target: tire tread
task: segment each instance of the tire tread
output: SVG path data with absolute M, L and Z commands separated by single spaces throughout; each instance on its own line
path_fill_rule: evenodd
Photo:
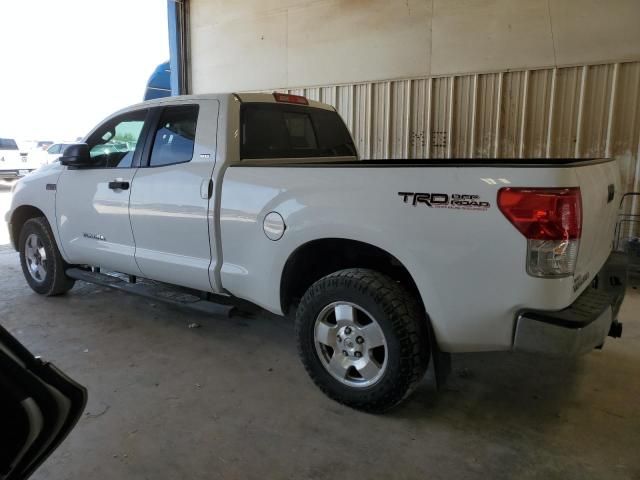
M 66 275 L 65 271 L 68 266 L 61 255 L 49 223 L 45 217 L 35 217 L 26 221 L 21 230 L 19 243 L 21 262 L 25 277 L 31 288 L 38 293 L 47 296 L 56 296 L 61 295 L 69 291 L 74 286 L 75 281 Z M 26 237 L 33 229 L 38 230 L 44 237 L 44 241 L 48 243 L 53 254 L 52 262 L 48 263 L 51 268 L 52 281 L 48 281 L 43 284 L 35 284 L 26 269 L 26 264 L 24 258 L 24 244 Z
M 296 326 L 299 354 L 310 377 L 323 392 L 335 400 L 354 408 L 375 413 L 383 412 L 393 407 L 410 395 L 425 374 L 429 359 L 429 347 L 424 314 L 416 299 L 400 284 L 384 274 L 368 269 L 355 268 L 335 272 L 314 283 L 305 294 L 299 305 L 296 317 Z M 338 394 L 326 384 L 323 377 L 314 367 L 312 356 L 316 352 L 306 352 L 301 333 L 302 323 L 311 320 L 306 317 L 310 302 L 329 288 L 334 289 L 355 289 L 364 295 L 371 296 L 376 303 L 380 305 L 391 322 L 392 328 L 401 346 L 400 371 L 383 389 L 372 389 L 364 394 L 360 392 L 356 395 Z

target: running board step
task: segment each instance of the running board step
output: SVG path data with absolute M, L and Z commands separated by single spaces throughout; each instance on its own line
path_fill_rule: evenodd
M 114 273 L 109 274 L 94 272 L 77 268 L 66 269 L 66 275 L 74 279 L 111 288 L 158 301 L 178 307 L 186 307 L 204 313 L 217 316 L 230 317 L 235 309 L 234 305 L 225 305 L 205 300 L 187 291 L 183 291 L 178 288 L 171 288 L 165 284 L 140 279 L 135 283 L 131 283 L 126 280 L 127 276 Z

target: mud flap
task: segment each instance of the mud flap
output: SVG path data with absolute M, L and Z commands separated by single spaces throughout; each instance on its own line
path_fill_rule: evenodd
M 428 333 L 430 346 L 431 358 L 429 370 L 432 370 L 435 381 L 436 390 L 442 390 L 446 384 L 446 382 L 452 370 L 451 361 L 451 353 L 441 351 L 439 347 L 433 331 L 430 325 L 429 326 Z

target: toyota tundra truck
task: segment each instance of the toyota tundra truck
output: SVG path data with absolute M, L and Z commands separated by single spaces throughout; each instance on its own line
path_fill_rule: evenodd
M 441 374 L 451 353 L 508 350 L 574 356 L 602 347 L 607 336 L 621 335 L 617 316 L 625 291 L 625 262 L 612 254 L 612 242 L 621 185 L 617 162 L 609 159 L 432 160 L 360 160 L 346 125 L 333 107 L 286 93 L 182 96 L 148 101 L 117 112 L 91 131 L 82 143 L 69 146 L 59 161 L 18 181 L 6 220 L 28 284 L 36 292 L 50 297 L 70 291 L 76 280 L 116 274 L 134 281 L 142 279 L 198 293 L 203 298 L 242 299 L 273 313 L 294 318 L 298 352 L 310 378 L 331 398 L 358 409 L 381 413 L 403 400 L 423 377 L 431 360 Z

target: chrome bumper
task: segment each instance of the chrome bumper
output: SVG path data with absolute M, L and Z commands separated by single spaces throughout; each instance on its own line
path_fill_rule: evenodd
M 612 314 L 612 309 L 609 305 L 593 322 L 573 328 L 569 326 L 548 323 L 535 318 L 530 318 L 526 314 L 520 315 L 517 321 L 514 343 L 514 350 L 518 351 L 567 356 L 578 356 L 589 352 L 595 348 L 603 345 L 613 321 Z
M 512 350 L 563 356 L 575 356 L 584 354 L 603 345 L 607 335 L 620 336 L 622 326 L 617 321 L 617 315 L 625 295 L 627 279 L 627 264 L 626 257 L 614 252 L 599 273 L 595 282 L 578 297 L 573 304 L 563 310 L 554 312 L 531 310 L 521 312 L 517 317 Z
M 26 174 L 30 173 L 35 169 L 12 169 L 10 170 L 0 170 L 0 179 L 9 180 L 23 178 Z M 27 173 L 20 173 L 25 172 Z

